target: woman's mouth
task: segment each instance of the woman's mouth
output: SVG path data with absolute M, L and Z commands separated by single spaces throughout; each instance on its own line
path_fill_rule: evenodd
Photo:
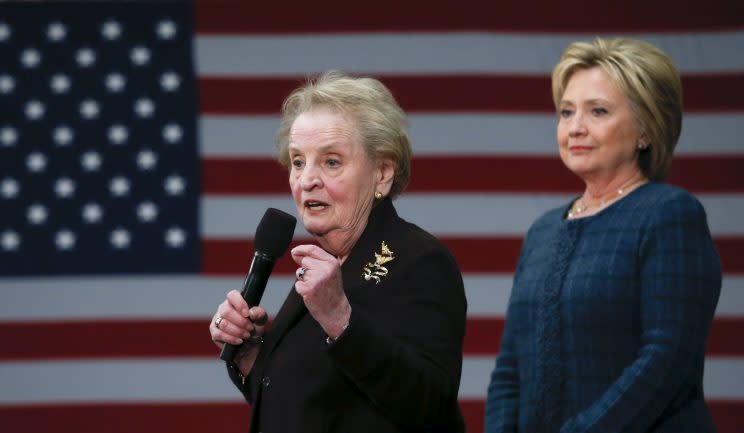
M 591 151 L 594 148 L 590 146 L 570 146 L 568 150 L 574 153 Z
M 322 210 L 329 206 L 326 202 L 308 200 L 304 202 L 305 209 L 306 208 L 310 210 Z

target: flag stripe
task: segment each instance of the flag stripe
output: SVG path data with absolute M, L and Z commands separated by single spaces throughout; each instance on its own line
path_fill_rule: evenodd
M 443 76 L 421 75 L 410 76 L 378 75 L 377 77 L 388 86 L 404 110 L 411 112 L 519 112 L 547 113 L 554 111 L 549 77 L 520 75 L 472 75 L 463 76 Z M 277 114 L 284 98 L 294 89 L 305 81 L 302 77 L 287 78 L 259 77 L 247 79 L 240 77 L 199 77 L 202 114 Z M 744 98 L 732 98 L 732 95 L 744 95 L 744 72 L 683 76 L 684 96 L 684 107 L 687 112 L 744 111 Z
M 581 180 L 565 168 L 559 157 L 522 156 L 470 156 L 451 155 L 447 156 L 415 156 L 411 162 L 412 177 L 406 192 L 438 192 L 442 193 L 465 192 L 575 192 L 583 189 Z M 261 158 L 203 158 L 202 163 L 204 193 L 211 195 L 288 193 L 288 173 L 275 159 Z M 732 155 L 728 156 L 682 156 L 675 158 L 669 181 L 695 192 L 744 192 L 744 156 Z M 540 173 L 539 177 L 529 173 Z
M 44 433 L 52 431 L 60 431 L 80 433 L 99 433 L 103 431 L 110 433 L 156 433 L 204 431 L 205 420 L 208 420 L 209 430 L 222 433 L 245 433 L 251 409 L 246 403 L 237 402 L 195 403 L 144 402 L 140 403 L 103 403 L 63 404 L 59 405 L 45 404 L 22 406 L 0 406 L 0 418 L 5 432 Z
M 0 361 L 112 358 L 195 357 L 214 357 L 216 348 L 207 337 L 209 317 L 198 320 L 107 320 L 56 322 L 22 322 L 0 323 L 0 340 L 4 342 L 0 349 Z M 504 325 L 504 318 L 471 318 L 467 319 L 467 328 L 463 351 L 465 355 L 497 355 Z M 738 341 L 744 333 L 744 316 L 737 318 L 717 318 L 713 321 L 707 348 L 707 355 L 730 356 L 744 356 L 744 346 Z M 40 341 L 44 344 L 27 344 Z
M 194 426 L 203 425 L 204 420 L 209 420 L 210 429 L 222 433 L 244 433 L 247 420 L 251 412 L 250 406 L 240 402 L 208 403 L 150 403 L 141 404 L 131 403 L 111 403 L 19 406 L 7 407 L 0 407 L 0 417 L 7 432 L 46 433 L 50 431 L 58 431 L 61 425 L 77 433 L 99 433 L 102 426 L 106 426 L 106 433 L 157 433 L 195 431 Z M 740 433 L 744 422 L 744 401 L 716 400 L 707 401 L 719 433 Z M 461 399 L 460 404 L 468 433 L 482 433 L 485 402 L 481 399 Z
M 430 114 L 409 114 L 410 127 L 409 134 L 416 158 L 422 156 L 459 154 L 469 156 L 551 156 L 557 159 L 556 130 L 556 117 L 554 113 L 521 114 L 517 113 L 434 113 Z M 274 158 L 276 154 L 274 143 L 280 120 L 279 115 L 236 116 L 202 115 L 200 119 L 200 140 L 203 156 L 210 158 L 231 157 L 253 157 Z M 744 112 L 724 113 L 693 113 L 685 114 L 681 136 L 674 155 L 708 155 L 713 154 L 736 155 L 744 154 L 741 138 L 744 134 Z
M 615 36 L 610 34 L 514 34 L 477 32 L 423 33 L 406 31 L 398 33 L 313 34 L 217 36 L 202 35 L 196 38 L 194 47 L 196 66 L 199 75 L 210 77 L 266 77 L 292 77 L 332 69 L 361 74 L 438 75 L 477 74 L 534 74 L 549 75 L 564 49 L 571 43 L 580 40 L 589 41 L 596 36 L 610 37 Z M 684 74 L 712 73 L 744 70 L 744 61 L 738 49 L 744 44 L 744 32 L 729 31 L 677 34 L 631 34 L 626 36 L 641 38 L 658 46 L 674 58 L 676 67 Z
M 462 272 L 478 272 L 482 273 L 505 272 L 511 272 L 515 267 L 522 241 L 521 237 L 501 237 L 497 238 L 477 237 L 475 238 L 446 238 L 442 239 L 452 252 L 457 260 Z M 203 242 L 203 261 L 202 270 L 205 275 L 227 275 L 245 272 L 245 267 L 248 262 L 247 252 L 254 251 L 252 240 L 219 239 L 208 239 Z M 274 272 L 293 273 L 297 267 L 288 255 L 276 261 Z M 298 240 L 293 240 L 290 249 L 298 244 Z M 489 254 L 482 253 L 489 250 Z
M 481 273 L 510 272 L 515 268 L 522 242 L 522 237 L 485 237 L 446 237 L 441 239 L 451 250 L 463 273 Z M 239 274 L 245 271 L 245 267 L 248 262 L 247 252 L 254 251 L 252 240 L 207 239 L 203 243 L 203 272 L 207 275 L 222 275 Z M 714 239 L 721 259 L 723 269 L 725 273 L 744 273 L 744 237 L 719 237 Z M 287 255 L 276 262 L 275 272 L 293 273 L 297 267 Z M 299 244 L 295 239 L 290 247 Z M 488 255 L 482 252 L 489 251 Z
M 703 29 L 741 28 L 742 7 L 736 2 L 715 0 L 702 3 L 691 0 L 684 0 L 675 4 L 674 14 L 670 14 L 665 3 L 647 3 L 640 0 L 625 1 L 621 4 L 609 3 L 603 6 L 602 14 L 593 14 L 589 20 L 585 15 L 574 11 L 593 11 L 597 4 L 587 0 L 574 1 L 570 9 L 559 3 L 545 2 L 525 13 L 524 4 L 517 2 L 496 3 L 484 1 L 468 2 L 466 7 L 453 7 L 445 3 L 426 5 L 426 13 L 422 13 L 421 5 L 416 2 L 396 2 L 392 0 L 378 0 L 373 7 L 364 8 L 363 12 L 339 0 L 332 0 L 317 4 L 293 4 L 291 8 L 279 3 L 247 3 L 236 0 L 216 2 L 201 0 L 196 2 L 196 30 L 202 34 L 324 33 L 335 32 L 438 31 L 444 32 L 470 30 L 553 32 L 663 31 Z
M 461 193 L 449 194 L 405 193 L 394 202 L 399 215 L 438 236 L 471 236 L 475 235 L 498 236 L 505 234 L 523 236 L 532 222 L 549 209 L 567 205 L 570 200 L 578 196 L 580 191 L 569 194 L 471 194 Z M 296 208 L 289 193 L 275 195 L 258 197 L 248 196 L 208 196 L 203 199 L 201 210 L 201 231 L 206 238 L 252 238 L 266 207 L 274 207 L 297 217 Z M 744 194 L 711 194 L 703 193 L 697 195 L 706 212 L 711 233 L 715 236 L 733 236 L 744 235 L 744 226 L 738 216 L 744 214 Z M 478 212 L 459 212 L 457 216 L 458 224 L 452 224 L 452 213 L 441 211 L 447 209 L 478 209 Z M 294 234 L 297 239 L 311 237 L 299 223 Z
M 34 403 L 47 403 L 161 401 L 238 401 L 241 397 L 225 375 L 225 366 L 218 356 L 219 352 L 215 346 L 212 357 L 168 358 L 148 358 L 22 361 L 0 363 L 0 376 L 13 379 L 3 381 L 4 393 L 0 394 L 0 403 L 4 405 L 22 405 Z M 710 399 L 731 399 L 744 400 L 744 357 L 707 356 L 703 381 L 706 395 Z M 459 398 L 484 398 L 486 394 L 487 380 L 494 368 L 495 356 L 474 356 L 464 356 Z M 29 383 L 39 383 L 45 386 L 28 386 Z M 135 378 L 138 380 L 122 380 L 122 378 Z
M 192 276 L 149 277 L 145 276 L 122 277 L 118 276 L 90 278 L 58 277 L 36 278 L 18 278 L 0 282 L 0 292 L 5 295 L 0 307 L 0 323 L 18 322 L 23 323 L 43 322 L 51 324 L 57 322 L 129 320 L 201 320 L 206 325 L 214 312 L 214 307 L 224 300 L 228 290 L 240 289 L 244 275 L 236 275 L 220 277 Z M 466 274 L 464 278 L 469 318 L 497 318 L 505 316 L 512 283 L 512 274 Z M 729 274 L 723 276 L 720 300 L 715 315 L 721 318 L 744 318 L 744 276 L 733 276 Z M 291 289 L 294 279 L 293 275 L 277 273 L 269 279 L 261 304 L 271 315 L 276 314 Z

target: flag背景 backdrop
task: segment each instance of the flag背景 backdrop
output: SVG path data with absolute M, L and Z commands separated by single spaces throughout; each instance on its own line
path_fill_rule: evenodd
M 245 432 L 250 410 L 229 382 L 207 330 L 212 313 L 227 291 L 238 287 L 251 259 L 253 232 L 267 206 L 294 212 L 284 171 L 275 163 L 273 142 L 281 100 L 307 76 L 329 69 L 376 76 L 388 85 L 409 115 L 414 153 L 411 185 L 396 203 L 401 215 L 436 234 L 451 248 L 463 270 L 469 307 L 460 398 L 469 433 L 481 433 L 485 392 L 499 344 L 514 266 L 523 234 L 537 215 L 580 194 L 582 184 L 563 168 L 557 156 L 549 75 L 566 44 L 600 35 L 640 37 L 659 45 L 675 60 L 683 75 L 686 119 L 669 181 L 691 190 L 704 204 L 724 268 L 723 289 L 708 343 L 704 389 L 720 433 L 744 432 L 744 73 L 744 7 L 728 0 L 681 1 L 671 6 L 637 0 L 618 3 L 490 2 L 483 0 L 438 5 L 395 2 L 256 3 L 233 1 L 81 3 L 3 2 L 0 6 L 0 367 L 0 431 L 7 432 Z M 273 315 L 291 286 L 293 266 L 286 257 L 279 262 L 264 295 L 264 305 Z M 300 227 L 295 240 L 309 238 Z

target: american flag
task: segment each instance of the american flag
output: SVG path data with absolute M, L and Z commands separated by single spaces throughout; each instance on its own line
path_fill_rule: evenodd
M 541 213 L 578 195 L 583 185 L 558 160 L 549 73 L 570 41 L 616 36 L 641 37 L 665 49 L 683 72 L 686 117 L 669 181 L 691 190 L 704 204 L 724 268 L 723 290 L 708 343 L 704 390 L 720 433 L 744 432 L 744 116 L 744 6 L 725 0 L 682 0 L 671 6 L 639 0 L 600 4 L 586 0 L 565 3 L 474 0 L 443 5 L 385 0 L 365 4 L 332 0 L 320 3 L 205 1 L 193 2 L 0 3 L 0 360 L 0 432 L 240 432 L 246 430 L 251 411 L 229 381 L 207 329 L 211 315 L 228 290 L 239 287 L 253 252 L 253 232 L 267 206 L 294 212 L 285 171 L 275 162 L 273 145 L 281 100 L 308 76 L 329 69 L 376 76 L 389 86 L 409 116 L 413 147 L 412 184 L 396 203 L 400 215 L 438 235 L 452 250 L 463 270 L 469 307 L 460 398 L 469 433 L 482 433 L 485 390 L 497 353 L 516 259 L 524 231 Z M 286 256 L 277 264 L 262 303 L 273 315 L 291 287 L 293 264 Z M 299 227 L 294 242 L 309 236 Z

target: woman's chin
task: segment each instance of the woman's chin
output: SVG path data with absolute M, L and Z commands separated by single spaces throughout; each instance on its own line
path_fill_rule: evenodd
M 321 236 L 328 231 L 325 225 L 309 219 L 310 220 L 303 220 L 303 226 L 307 232 L 313 236 Z
M 598 168 L 593 164 L 586 163 L 586 161 L 572 161 L 568 163 L 567 162 L 566 166 L 570 172 L 577 176 L 582 178 L 586 176 L 590 176 L 594 173 L 598 171 Z

